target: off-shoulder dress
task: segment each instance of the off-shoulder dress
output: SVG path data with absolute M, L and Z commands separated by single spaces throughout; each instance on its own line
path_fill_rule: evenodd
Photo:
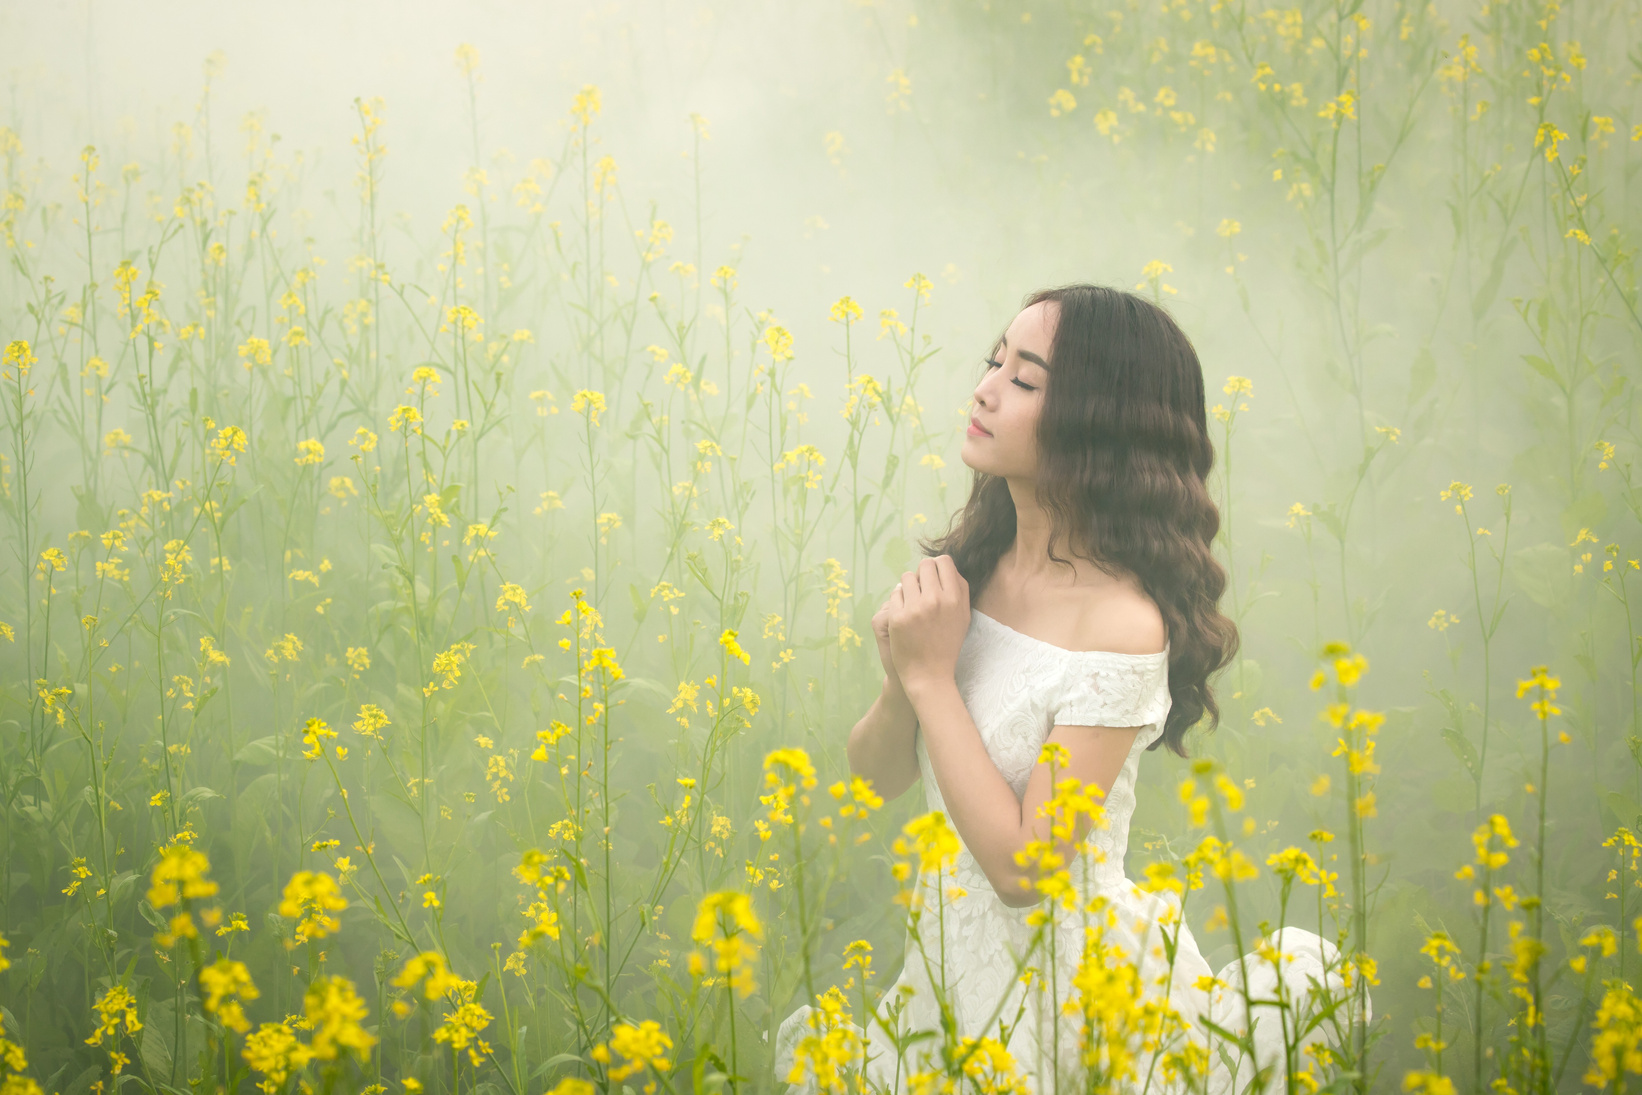
M 1240 987 L 1246 969 L 1253 1000 L 1276 999 L 1280 979 L 1293 1005 L 1288 1023 L 1317 1005 L 1319 985 L 1339 994 L 1344 988 L 1335 945 L 1306 929 L 1288 926 L 1215 972 L 1204 959 L 1173 891 L 1141 889 L 1126 876 L 1124 866 L 1140 756 L 1161 735 L 1170 706 L 1169 649 L 1153 654 L 1068 650 L 1024 634 L 975 609 L 956 667 L 956 683 L 994 764 L 1020 798 L 1050 730 L 1056 725 L 1142 727 L 1104 800 L 1104 825 L 1091 828 L 1072 873 L 1082 893 L 1106 896 L 1102 941 L 1110 958 L 1136 967 L 1144 995 L 1163 998 L 1183 1019 L 1185 1031 L 1158 1045 L 1134 1041 L 1138 1067 L 1132 1090 L 1162 1093 L 1187 1090 L 1184 1082 L 1165 1075 L 1164 1056 L 1180 1050 L 1184 1039 L 1209 1044 L 1201 1018 L 1242 1035 L 1252 1018 Z M 875 1020 L 866 1029 L 867 1074 L 877 1090 L 899 1093 L 912 1089 L 909 1077 L 931 1065 L 920 1057 L 939 1053 L 941 1024 L 934 983 L 943 977 L 959 1038 L 998 1037 L 1001 1022 L 1011 1029 L 1007 1049 L 1032 1092 L 1054 1092 L 1057 1059 L 1062 1082 L 1079 1074 L 1080 1013 L 1072 1006 L 1088 926 L 1080 914 L 1057 913 L 1052 952 L 1044 938 L 1032 953 L 1034 908 L 1005 906 L 966 848 L 944 880 L 940 918 L 926 910 L 917 933 L 909 930 L 902 972 L 880 999 L 879 1010 L 903 997 L 906 1002 L 895 1027 L 932 1033 L 899 1060 L 886 1032 Z M 1267 1090 L 1283 1090 L 1284 1018 L 1276 1007 L 1256 1006 L 1252 1012 L 1257 1066 L 1275 1063 L 1277 1072 Z M 1242 1091 L 1258 1067 L 1233 1045 L 1207 1054 L 1210 1093 Z M 808 1005 L 788 1016 L 777 1033 L 776 1078 L 785 1081 L 793 1069 L 794 1049 L 808 1031 Z M 916 745 L 928 811 L 947 811 L 921 736 Z M 812 1078 L 788 1088 L 791 1095 L 817 1090 Z M 1164 943 L 1178 931 L 1172 972 Z M 1325 1024 L 1312 1030 L 1302 1045 L 1326 1038 Z M 1034 970 L 1030 986 L 1021 976 L 1023 966 Z M 927 909 L 938 898 L 928 890 Z

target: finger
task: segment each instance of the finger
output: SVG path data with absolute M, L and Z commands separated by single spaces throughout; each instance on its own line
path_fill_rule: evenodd
M 963 579 L 950 555 L 944 554 L 935 559 L 937 570 L 944 590 L 957 593 L 966 587 Z
M 918 572 L 921 589 L 926 593 L 937 594 L 942 590 L 942 584 L 938 567 L 934 559 L 925 557 L 919 564 Z

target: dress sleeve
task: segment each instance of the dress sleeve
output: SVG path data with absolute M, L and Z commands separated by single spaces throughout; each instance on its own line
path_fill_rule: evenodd
M 1143 662 L 1113 659 L 1070 668 L 1049 708 L 1052 725 L 1122 727 L 1161 727 L 1171 705 L 1167 661 Z

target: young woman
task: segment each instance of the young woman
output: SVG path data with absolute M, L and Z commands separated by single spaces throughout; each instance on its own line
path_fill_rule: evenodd
M 975 472 L 970 498 L 945 535 L 922 545 L 929 556 L 905 574 L 873 622 L 886 679 L 880 696 L 850 734 L 850 766 L 890 800 L 922 778 L 928 810 L 942 812 L 962 842 L 952 875 L 923 881 L 928 909 L 941 900 L 939 940 L 933 911 L 909 935 L 903 972 L 882 999 L 864 1042 L 868 1077 L 883 1091 L 913 1090 L 917 1074 L 939 1066 L 943 1037 L 939 996 L 946 997 L 957 1039 L 999 1038 L 1032 1090 L 1046 1094 L 1085 1075 L 1079 1047 L 1090 976 L 1125 962 L 1139 971 L 1128 987 L 1130 1025 L 1166 1000 L 1205 1043 L 1200 1015 L 1234 1032 L 1248 1029 L 1239 986 L 1245 967 L 1254 998 L 1274 998 L 1279 976 L 1270 961 L 1250 954 L 1212 976 L 1170 890 L 1140 890 L 1123 873 L 1139 755 L 1163 743 L 1183 757 L 1186 731 L 1219 713 L 1207 679 L 1236 655 L 1237 629 L 1216 607 L 1227 579 L 1210 552 L 1220 519 L 1203 481 L 1213 465 L 1201 368 L 1189 340 L 1162 309 L 1133 294 L 1087 284 L 1033 293 L 994 347 L 977 388 L 962 458 Z M 1257 1062 L 1203 1054 L 1196 1081 L 1165 1074 L 1163 1056 L 1181 1051 L 1184 1034 L 1144 1054 L 1137 1035 L 1133 1091 L 1238 1090 L 1270 1064 L 1274 1090 L 1284 1090 L 1284 1020 L 1270 1007 L 1254 1009 Z M 1045 743 L 1064 748 L 1055 783 L 1072 776 L 1103 790 L 1101 823 L 1080 820 L 1071 840 L 1055 844 L 1081 895 L 1074 910 L 1057 907 L 1053 931 L 1042 927 L 1040 876 L 1028 846 L 1053 839 L 1040 809 L 1054 794 Z M 1308 980 L 1342 990 L 1335 948 L 1312 932 L 1288 927 L 1270 939 L 1290 999 L 1306 1004 Z M 807 1007 L 783 1023 L 777 1045 L 778 1079 L 789 1079 L 798 1042 L 812 1032 Z M 1088 898 L 1099 895 L 1102 956 L 1085 955 Z M 1165 942 L 1178 939 L 1172 974 Z

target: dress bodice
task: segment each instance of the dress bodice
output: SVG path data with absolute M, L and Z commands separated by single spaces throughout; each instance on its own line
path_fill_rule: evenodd
M 1019 798 L 1024 796 L 1027 781 L 1053 726 L 1142 727 L 1104 802 L 1106 826 L 1091 830 L 1089 842 L 1101 850 L 1096 876 L 1105 880 L 1121 879 L 1140 755 L 1160 736 L 1172 701 L 1168 683 L 1168 646 L 1161 652 L 1137 655 L 1106 651 L 1072 651 L 1029 636 L 971 608 L 971 622 L 958 658 L 955 677 L 961 695 L 993 762 Z M 920 734 L 916 747 L 928 808 L 948 813 Z M 966 850 L 959 869 L 974 867 Z

